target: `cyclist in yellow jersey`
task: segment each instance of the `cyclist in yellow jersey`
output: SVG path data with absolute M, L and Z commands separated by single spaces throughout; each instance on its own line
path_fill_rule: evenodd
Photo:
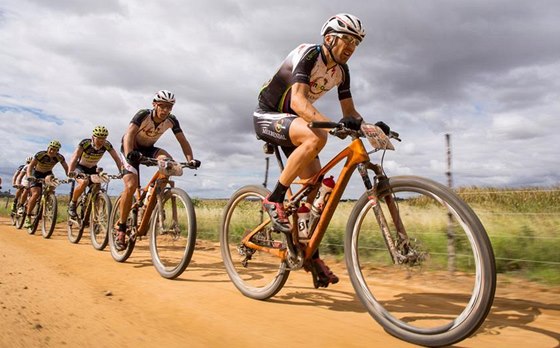
M 31 226 L 30 215 L 33 211 L 42 189 L 42 183 L 36 182 L 36 179 L 43 179 L 52 174 L 52 169 L 58 162 L 62 165 L 65 171 L 66 175 L 68 175 L 68 166 L 63 155 L 58 152 L 61 147 L 61 144 L 57 139 L 50 142 L 46 151 L 41 151 L 35 154 L 27 169 L 27 179 L 29 183 L 29 190 L 31 195 L 28 202 L 27 209 L 27 218 L 24 227 L 27 228 Z
M 78 145 L 69 164 L 69 177 L 74 178 L 78 173 L 87 174 L 97 174 L 97 164 L 101 159 L 105 152 L 109 152 L 119 170 L 122 170 L 123 164 L 118 154 L 113 147 L 111 143 L 107 140 L 108 134 L 107 128 L 103 126 L 96 126 L 93 130 L 91 138 L 83 139 Z M 78 199 L 82 194 L 89 183 L 89 179 L 76 179 L 77 185 L 75 188 L 68 206 L 68 210 L 69 216 L 73 219 L 77 218 L 76 209 L 76 203 Z

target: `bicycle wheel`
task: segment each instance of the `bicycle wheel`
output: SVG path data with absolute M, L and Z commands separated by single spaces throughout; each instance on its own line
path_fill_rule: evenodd
M 81 240 L 83 234 L 84 228 L 84 222 L 83 220 L 85 216 L 86 210 L 84 206 L 84 202 L 80 197 L 77 202 L 76 210 L 77 218 L 73 219 L 68 218 L 67 234 L 69 242 L 76 244 Z
M 242 237 L 263 222 L 268 216 L 262 207 L 262 201 L 271 192 L 263 186 L 244 186 L 234 193 L 225 207 L 220 228 L 220 247 L 225 267 L 229 277 L 240 292 L 248 297 L 260 300 L 264 300 L 273 296 L 281 290 L 288 278 L 290 272 L 285 263 L 278 257 L 268 253 L 249 248 L 241 243 Z M 285 243 L 284 234 L 272 232 L 270 223 L 251 239 L 254 243 L 273 248 L 281 248 Z
M 109 220 L 111 213 L 111 208 L 112 204 L 108 195 L 104 192 L 98 192 L 94 198 L 91 208 L 89 230 L 92 246 L 97 250 L 104 250 L 108 243 L 108 229 L 110 225 Z
M 359 298 L 373 318 L 390 334 L 408 342 L 425 346 L 447 346 L 467 338 L 478 329 L 486 317 L 492 305 L 496 284 L 495 262 L 490 241 L 483 226 L 471 208 L 447 187 L 427 179 L 411 176 L 390 178 L 386 184 L 381 183 L 378 188 L 379 205 L 388 222 L 388 226 L 394 236 L 396 223 L 392 219 L 386 203 L 393 197 L 410 244 L 394 245 L 400 253 L 400 262 L 394 262 L 375 216 L 372 203 L 365 194 L 357 202 L 349 218 L 345 240 L 346 260 L 350 278 Z
M 110 247 L 111 254 L 114 260 L 118 262 L 125 262 L 130 256 L 134 248 L 135 244 L 135 238 L 131 238 L 131 229 L 133 225 L 134 218 L 132 210 L 131 210 L 127 219 L 127 231 L 125 239 L 126 248 L 123 250 L 118 250 L 115 243 L 117 236 L 117 230 L 115 226 L 117 222 L 120 218 L 120 212 L 121 196 L 119 196 L 116 201 L 115 206 L 110 215 L 111 217 L 109 225 L 109 234 L 108 232 L 109 239 L 108 243 Z
M 182 274 L 187 267 L 194 251 L 196 240 L 196 219 L 194 207 L 190 198 L 186 192 L 178 188 L 171 188 L 165 192 L 162 198 L 162 209 L 159 213 L 157 207 L 153 212 L 151 218 L 151 230 L 149 246 L 153 264 L 160 275 L 165 278 L 169 279 L 173 279 Z
M 24 225 L 27 214 L 26 213 L 26 205 L 20 205 L 17 210 L 16 213 L 15 220 L 16 218 L 16 223 L 15 225 L 17 229 L 21 229 L 23 226 Z
M 18 205 L 16 201 L 16 210 L 10 212 L 10 217 L 12 226 L 15 226 L 17 222 L 17 207 L 19 204 Z
M 56 196 L 52 191 L 46 195 L 44 204 L 43 208 L 42 225 L 41 223 L 42 234 L 43 238 L 48 239 L 52 236 L 56 224 L 57 216 L 57 200 Z
M 35 234 L 42 216 L 42 210 L 43 210 L 41 197 L 40 199 L 40 196 L 38 200 L 36 203 L 32 213 L 30 214 L 31 226 L 27 228 L 28 235 L 29 234 Z

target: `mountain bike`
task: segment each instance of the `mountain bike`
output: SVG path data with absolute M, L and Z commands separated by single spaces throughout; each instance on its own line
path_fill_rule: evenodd
M 71 243 L 78 243 L 82 236 L 85 228 L 89 226 L 89 232 L 92 245 L 96 250 L 102 250 L 108 245 L 108 236 L 107 229 L 109 225 L 109 219 L 112 204 L 110 199 L 106 192 L 106 186 L 111 179 L 119 179 L 122 175 L 110 175 L 101 171 L 97 174 L 87 174 L 81 173 L 77 174 L 76 179 L 85 179 L 89 180 L 88 185 L 85 192 L 81 195 L 76 203 L 76 209 L 77 217 L 74 219 L 69 216 L 67 230 L 68 234 L 68 238 Z M 72 197 L 76 181 L 72 181 L 70 195 Z
M 390 139 L 400 140 L 395 132 L 386 135 L 375 125 L 363 124 L 360 131 L 353 131 L 338 123 L 318 122 L 309 127 L 330 129 L 330 134 L 343 138 L 350 136 L 352 142 L 333 158 L 312 179 L 296 182 L 302 187 L 293 194 L 289 191 L 285 207 L 291 221 L 292 233 L 280 233 L 273 231 L 269 215 L 263 210 L 262 201 L 271 192 L 263 186 L 251 185 L 240 188 L 232 196 L 224 209 L 220 229 L 221 251 L 227 273 L 234 284 L 242 294 L 253 299 L 264 300 L 276 295 L 285 284 L 291 271 L 308 267 L 312 255 L 318 248 L 353 173 L 357 169 L 366 192 L 354 203 L 345 227 L 330 232 L 343 234 L 345 259 L 349 277 L 358 297 L 369 313 L 388 333 L 402 340 L 425 346 L 446 346 L 462 340 L 473 334 L 484 321 L 492 305 L 496 284 L 495 262 L 491 243 L 482 224 L 472 209 L 449 188 L 432 180 L 416 176 L 387 176 L 382 165 L 386 150 L 394 150 Z M 309 223 L 310 236 L 305 239 L 300 238 L 296 222 L 298 206 L 311 203 L 304 200 L 320 186 L 325 175 L 339 164 L 343 167 L 320 215 L 316 211 Z M 377 152 L 382 154 L 379 164 L 372 162 L 369 156 Z M 374 150 L 368 153 L 361 137 L 367 138 Z M 283 168 L 278 147 L 272 147 L 281 168 Z
M 15 211 L 11 211 L 10 214 L 11 221 L 13 226 L 16 226 L 16 228 L 21 229 L 24 223 L 25 218 L 24 213 L 25 215 L 25 207 L 24 205 L 27 197 L 27 193 L 26 188 L 22 185 L 14 185 L 14 187 L 17 190 L 21 189 L 26 190 L 21 194 L 19 199 L 15 201 L 16 205 Z
M 125 249 L 119 251 L 116 245 L 117 231 L 115 225 L 120 219 L 121 194 L 117 199 L 110 218 L 110 224 L 109 243 L 112 257 L 119 262 L 125 262 L 133 251 L 137 240 L 147 235 L 149 230 L 149 247 L 152 261 L 156 269 L 163 278 L 173 279 L 182 274 L 187 267 L 194 251 L 196 238 L 196 218 L 193 204 L 189 196 L 184 190 L 175 187 L 174 182 L 169 180 L 169 176 L 181 176 L 184 168 L 196 169 L 199 165 L 143 157 L 139 163 L 148 166 L 159 166 L 158 170 L 143 189 L 140 185 L 135 192 L 131 209 L 126 221 L 127 225 Z
M 29 217 L 31 221 L 31 226 L 27 229 L 29 234 L 35 234 L 35 233 L 41 221 L 42 238 L 49 239 L 53 234 L 57 219 L 58 205 L 55 190 L 59 185 L 69 183 L 68 179 L 60 180 L 51 175 L 50 175 L 43 179 L 36 179 L 34 181 L 42 184 L 40 196 L 36 203 L 34 208 Z M 25 220 L 25 213 L 22 214 L 23 220 Z M 29 192 L 28 197 L 28 201 L 31 194 Z M 25 204 L 25 210 L 27 206 L 27 201 Z

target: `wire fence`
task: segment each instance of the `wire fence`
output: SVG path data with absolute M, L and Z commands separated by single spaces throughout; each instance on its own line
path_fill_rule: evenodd
M 455 190 L 459 195 L 471 205 L 485 226 L 492 242 L 497 263 L 506 269 L 512 265 L 523 268 L 542 267 L 558 268 L 560 264 L 560 213 L 560 189 L 547 189 L 537 189 L 503 190 L 495 189 Z M 211 209 L 218 211 L 213 213 L 212 224 L 198 234 L 202 238 L 217 239 L 219 222 L 215 218 L 221 216 L 221 212 L 226 203 L 224 200 Z M 342 240 L 325 238 L 321 244 L 323 249 L 343 251 L 343 245 Z M 491 205 L 491 211 L 487 206 L 494 196 L 513 196 L 512 204 L 503 204 Z M 11 207 L 12 196 L 5 196 L 4 204 L 0 204 L 5 210 Z M 508 224 L 508 229 L 495 229 L 494 225 L 496 221 L 504 222 Z M 469 201 L 481 201 L 481 197 L 487 199 L 486 205 L 480 205 Z M 536 204 L 535 197 L 540 197 L 548 201 L 543 204 Z M 518 201 L 525 205 L 522 211 L 517 211 L 519 207 Z M 200 199 L 200 205 L 204 206 L 204 199 Z M 546 207 L 547 211 L 542 211 L 542 207 Z M 533 205 L 536 210 L 530 210 Z

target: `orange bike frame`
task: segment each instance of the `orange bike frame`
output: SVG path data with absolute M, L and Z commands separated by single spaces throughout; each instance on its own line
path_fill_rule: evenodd
M 142 215 L 141 219 L 138 223 L 137 236 L 144 236 L 147 234 L 150 223 L 151 214 L 157 202 L 157 197 L 168 182 L 172 185 L 172 181 L 169 181 L 168 177 L 158 171 L 153 176 L 146 186 L 142 190 L 139 186 L 136 192 L 137 201 L 135 204 L 138 209 L 140 207 L 145 203 L 144 213 Z M 148 193 L 151 192 L 147 202 L 143 201 Z
M 361 139 L 357 138 L 352 141 L 350 145 L 345 148 L 332 159 L 312 178 L 307 182 L 302 184 L 303 186 L 298 192 L 293 195 L 297 197 L 310 186 L 316 185 L 320 179 L 341 161 L 346 160 L 335 185 L 326 204 L 312 235 L 304 250 L 305 259 L 309 259 L 321 242 L 342 195 L 356 167 L 361 163 L 368 162 L 370 159 Z M 251 236 L 262 229 L 271 219 L 267 219 L 254 229 L 252 233 L 248 234 L 243 240 L 244 244 L 251 248 L 256 249 L 276 255 L 284 259 L 287 252 L 284 248 L 281 250 L 258 245 L 250 241 Z M 294 222 L 293 226 L 298 226 Z M 297 219 L 296 213 L 294 218 Z

